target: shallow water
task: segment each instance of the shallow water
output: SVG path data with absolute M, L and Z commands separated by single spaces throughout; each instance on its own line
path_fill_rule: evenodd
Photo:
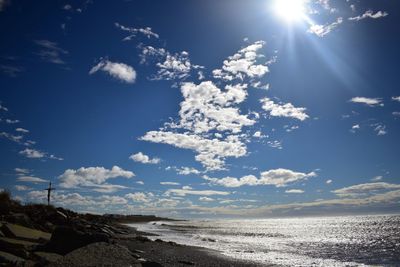
M 139 230 L 160 235 L 156 237 L 149 237 L 154 239 L 158 238 L 168 241 L 172 241 L 182 244 L 200 246 L 220 250 L 224 255 L 269 264 L 274 264 L 288 266 L 400 266 L 400 215 L 377 215 L 375 216 L 352 216 L 305 218 L 268 219 L 254 220 L 217 220 L 173 222 L 159 222 L 135 225 Z

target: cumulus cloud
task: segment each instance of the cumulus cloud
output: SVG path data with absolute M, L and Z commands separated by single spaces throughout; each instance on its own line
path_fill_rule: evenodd
M 145 164 L 156 164 L 160 163 L 161 160 L 158 158 L 152 158 L 152 159 L 148 156 L 142 153 L 143 152 L 139 152 L 135 154 L 132 154 L 129 158 L 134 161 L 137 162 L 139 162 Z
M 259 101 L 262 103 L 262 107 L 264 110 L 269 112 L 270 116 L 281 117 L 286 117 L 298 119 L 298 120 L 303 121 L 310 117 L 305 113 L 306 109 L 307 108 L 293 106 L 293 104 L 289 103 L 284 104 L 280 103 L 276 103 L 272 100 L 268 98 L 264 98 Z
M 248 85 L 234 85 L 236 86 L 227 85 L 224 92 L 219 89 L 215 84 L 210 81 L 205 81 L 197 85 L 193 83 L 185 83 L 181 86 L 181 90 L 184 100 L 180 103 L 181 108 L 179 112 L 180 118 L 180 123 L 174 127 L 184 128 L 197 133 L 201 133 L 208 132 L 214 129 L 221 131 L 230 131 L 234 133 L 239 133 L 244 126 L 251 126 L 256 122 L 245 115 L 240 114 L 239 108 L 235 107 L 246 99 L 247 95 L 246 89 Z
M 359 21 L 367 18 L 376 19 L 385 17 L 389 14 L 386 12 L 382 11 L 378 11 L 374 14 L 375 13 L 371 10 L 367 10 L 364 14 L 353 17 L 347 18 L 351 21 Z
M 139 192 L 135 192 L 137 193 L 129 193 L 125 195 L 125 198 L 129 199 L 135 202 L 143 202 L 145 203 L 150 202 L 150 201 L 154 196 L 155 195 L 150 192 L 148 193 Z
M 276 187 L 284 187 L 295 182 L 307 180 L 308 178 L 318 176 L 315 172 L 306 173 L 291 171 L 293 170 L 279 168 L 266 171 L 260 173 L 260 179 L 253 175 L 247 175 L 240 178 L 231 177 L 219 178 L 211 178 L 207 176 L 203 176 L 204 179 L 210 181 L 211 184 L 218 185 L 226 187 L 238 187 L 246 185 L 250 186 L 263 185 L 273 185 Z
M 400 189 L 400 184 L 392 184 L 384 182 L 376 182 L 374 183 L 367 183 L 355 185 L 338 189 L 331 191 L 335 194 L 341 197 L 358 197 L 364 195 L 366 195 L 379 192 L 380 191 L 389 190 Z
M 35 40 L 35 44 L 39 46 L 42 49 L 36 54 L 40 56 L 42 60 L 48 62 L 56 64 L 65 64 L 65 61 L 61 58 L 63 54 L 64 55 L 68 54 L 68 51 L 65 50 L 59 47 L 57 43 L 47 40 Z
M 258 41 L 240 50 L 232 56 L 228 57 L 223 63 L 222 69 L 216 69 L 212 71 L 214 78 L 222 79 L 229 81 L 236 79 L 242 80 L 246 78 L 259 78 L 263 76 L 270 71 L 266 64 L 258 64 L 257 61 L 260 57 L 259 50 L 262 49 L 265 44 L 265 41 Z
M 76 170 L 72 169 L 67 169 L 63 174 L 58 177 L 60 180 L 60 187 L 65 188 L 69 188 L 88 187 L 93 189 L 94 191 L 108 193 L 114 192 L 119 189 L 123 189 L 127 187 L 123 186 L 109 184 L 105 182 L 109 179 L 120 177 L 127 178 L 131 178 L 135 176 L 133 172 L 124 170 L 117 166 L 113 166 L 110 170 L 103 167 L 87 167 L 89 168 L 82 167 Z
M 187 189 L 181 188 L 183 189 L 170 189 L 165 192 L 166 197 L 167 196 L 174 195 L 178 196 L 195 195 L 207 196 L 218 195 L 229 195 L 230 193 L 225 191 L 205 190 L 197 190 Z
M 357 103 L 365 104 L 366 105 L 371 107 L 378 106 L 383 106 L 382 99 L 380 98 L 376 98 L 358 97 L 352 97 L 354 98 L 350 99 L 350 102 Z
M 195 174 L 197 175 L 201 173 L 200 171 L 194 168 L 188 167 L 182 167 L 180 168 L 176 168 L 177 173 L 181 175 L 186 175 Z
M 154 38 L 158 39 L 159 37 L 159 35 L 157 33 L 153 32 L 151 27 L 140 28 L 136 28 L 128 27 L 122 25 L 118 23 L 115 23 L 115 26 L 119 29 L 130 33 L 131 34 L 123 39 L 125 41 L 126 41 L 130 40 L 135 37 L 140 33 L 141 34 L 145 36 L 149 39 L 153 37 Z
M 136 79 L 136 71 L 130 66 L 124 63 L 112 62 L 106 59 L 102 59 L 98 64 L 91 68 L 91 69 L 88 74 L 93 74 L 99 71 L 102 71 L 107 73 L 113 77 L 121 81 L 128 83 L 134 83 Z
M 195 157 L 195 159 L 204 165 L 208 170 L 219 170 L 224 168 L 224 159 L 227 157 L 240 157 L 246 154 L 246 146 L 241 142 L 237 136 L 231 136 L 223 141 L 216 139 L 206 139 L 196 135 L 187 133 L 183 134 L 171 132 L 157 131 L 150 131 L 140 138 L 141 140 L 172 145 L 179 148 L 194 150 L 198 153 Z
M 285 190 L 285 193 L 294 194 L 300 194 L 304 193 L 304 190 L 298 189 L 288 189 L 290 190 Z
M 45 153 L 38 150 L 26 148 L 26 149 L 19 152 L 19 154 L 23 155 L 28 158 L 43 158 L 47 155 Z
M 343 22 L 343 18 L 342 17 L 338 17 L 336 21 L 332 23 L 323 25 L 316 24 L 312 24 L 309 29 L 308 32 L 312 33 L 318 36 L 319 37 L 323 37 L 329 33 L 337 27 Z

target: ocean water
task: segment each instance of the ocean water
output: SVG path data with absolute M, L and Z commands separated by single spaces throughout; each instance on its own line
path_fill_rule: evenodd
M 378 215 L 374 216 L 349 216 L 327 217 L 243 220 L 199 220 L 172 222 L 153 222 L 145 224 L 134 225 L 139 230 L 159 235 L 160 236 L 148 236 L 153 239 L 159 238 L 166 241 L 172 241 L 181 244 L 199 246 L 217 250 L 228 256 L 268 264 L 286 266 L 400 266 L 400 215 Z

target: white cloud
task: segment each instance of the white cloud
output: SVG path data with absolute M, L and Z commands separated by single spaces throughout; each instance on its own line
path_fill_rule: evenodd
M 365 195 L 378 192 L 381 191 L 387 190 L 400 189 L 400 184 L 391 184 L 383 182 L 377 182 L 373 183 L 367 183 L 355 185 L 334 190 L 333 193 L 341 197 L 357 197 L 361 195 Z
M 21 176 L 17 178 L 17 181 L 21 182 L 25 182 L 40 183 L 44 183 L 48 182 L 48 181 L 41 178 L 30 176 Z
M 57 43 L 49 41 L 50 40 L 37 40 L 36 39 L 35 44 L 41 47 L 41 50 L 37 53 L 41 58 L 44 61 L 56 64 L 65 64 L 64 60 L 60 57 L 63 55 L 68 54 L 68 51 L 65 50 L 59 47 Z
M 210 202 L 215 201 L 215 199 L 207 197 L 199 197 L 199 201 L 206 202 Z
M 269 68 L 264 64 L 257 64 L 257 60 L 261 56 L 257 52 L 265 46 L 265 41 L 258 41 L 240 50 L 235 54 L 231 56 L 226 60 L 224 60 L 222 69 L 216 69 L 212 71 L 214 78 L 217 78 L 230 81 L 234 79 L 238 79 L 242 80 L 247 77 L 252 78 L 259 78 L 263 76 L 269 72 Z
M 124 26 L 118 23 L 115 23 L 115 26 L 120 29 L 122 30 L 130 33 L 131 34 L 123 39 L 125 41 L 130 40 L 135 37 L 138 33 L 142 34 L 148 38 L 149 40 L 152 36 L 153 37 L 157 39 L 159 38 L 159 35 L 151 30 L 153 29 L 149 27 L 141 28 L 133 28 Z
M 165 192 L 166 197 L 167 196 L 174 195 L 178 196 L 195 195 L 207 196 L 218 195 L 228 195 L 231 193 L 224 191 L 206 190 L 199 190 L 185 189 L 181 188 L 183 189 L 170 189 Z
M 397 101 L 400 102 L 400 96 L 393 96 L 392 99 L 393 101 Z
M 113 77 L 121 81 L 128 83 L 134 83 L 136 79 L 136 72 L 132 67 L 128 65 L 123 63 L 113 62 L 110 61 L 105 59 L 102 59 L 98 64 L 91 68 L 91 69 L 88 74 L 93 74 L 97 72 L 98 71 L 103 71 L 107 73 Z
M 154 194 L 150 193 L 137 192 L 135 193 L 129 193 L 125 195 L 125 198 L 129 199 L 135 202 L 142 202 L 146 203 L 150 201 L 154 196 Z
M 16 168 L 14 169 L 18 176 L 19 175 L 25 175 L 29 173 L 31 171 L 28 169 L 20 168 Z
M 160 182 L 161 185 L 180 185 L 180 183 L 176 182 Z
M 146 46 L 142 47 L 141 53 L 139 56 L 141 59 L 140 63 L 143 64 L 148 63 L 149 58 L 154 58 L 159 59 L 166 56 L 169 53 L 163 48 L 156 48 L 152 46 Z
M 284 187 L 290 184 L 295 182 L 307 180 L 308 178 L 317 176 L 318 175 L 314 172 L 307 173 L 295 172 L 291 170 L 279 168 L 280 169 L 274 169 L 267 171 L 261 172 L 260 179 L 253 175 L 247 175 L 240 178 L 229 177 L 221 178 L 210 178 L 206 176 L 203 176 L 204 179 L 209 181 L 213 184 L 222 186 L 227 187 L 238 187 L 246 185 L 250 186 L 263 185 L 273 185 L 277 187 Z
M 20 122 L 21 121 L 17 120 L 6 119 L 6 121 L 5 119 L 6 123 L 11 124 L 15 124 Z
M 336 21 L 330 24 L 320 25 L 316 24 L 312 24 L 309 29 L 308 32 L 312 33 L 320 37 L 323 37 L 329 33 L 337 27 L 343 22 L 343 18 L 342 17 L 338 17 Z
M 378 106 L 383 106 L 382 99 L 380 98 L 376 98 L 358 97 L 352 97 L 354 98 L 350 99 L 350 102 L 357 103 L 359 103 L 367 105 L 371 107 Z
M 304 193 L 304 190 L 298 189 L 288 189 L 290 190 L 285 190 L 285 193 L 294 194 L 300 194 Z
M 145 164 L 156 164 L 160 163 L 161 160 L 159 158 L 155 158 L 151 159 L 150 157 L 146 155 L 141 152 L 139 152 L 135 154 L 132 154 L 129 158 L 134 161 L 137 162 L 139 162 Z
M 278 103 L 273 103 L 275 102 L 268 98 L 264 98 L 259 101 L 263 104 L 262 107 L 265 111 L 268 111 L 271 116 L 282 117 L 286 117 L 298 119 L 298 120 L 303 121 L 310 117 L 305 113 L 306 109 L 307 108 L 299 107 L 294 107 L 293 104 L 289 103 L 284 104 Z
M 25 150 L 19 152 L 19 154 L 23 155 L 28 158 L 43 158 L 47 155 L 45 153 L 37 150 L 33 149 L 26 148 Z
M 333 182 L 330 178 L 329 180 L 326 180 L 326 184 L 331 184 Z
M 392 114 L 393 116 L 400 117 L 400 112 L 395 111 L 397 112 L 392 112 Z
M 29 133 L 29 130 L 22 128 L 16 128 L 15 131 L 25 133 Z
M 125 186 L 115 185 L 109 184 L 105 182 L 109 179 L 118 177 L 131 178 L 136 175 L 133 172 L 124 170 L 117 166 L 113 166 L 112 169 L 107 169 L 103 167 L 87 167 L 89 168 L 82 167 L 76 170 L 70 169 L 66 170 L 63 174 L 59 176 L 60 182 L 60 187 L 66 188 L 89 187 L 98 192 L 110 193 L 120 189 L 126 188 Z
M 206 139 L 196 135 L 187 133 L 183 134 L 171 132 L 157 131 L 150 131 L 140 138 L 141 140 L 172 145 L 179 148 L 194 150 L 198 153 L 195 157 L 196 160 L 200 162 L 209 170 L 219 170 L 224 168 L 224 159 L 227 157 L 240 157 L 246 154 L 246 146 L 241 142 L 237 136 L 229 136 L 226 140 L 222 141 L 217 139 Z
M 2 137 L 14 142 L 19 143 L 20 143 L 23 138 L 23 136 L 19 135 L 15 135 L 8 133 L 4 132 L 0 132 L 0 137 Z
M 200 171 L 194 168 L 188 167 L 182 167 L 180 168 L 176 168 L 177 173 L 181 175 L 186 175 L 195 174 L 197 175 L 201 173 Z
M 136 184 L 143 185 L 144 185 L 144 182 L 142 181 L 136 181 Z
M 181 119 L 178 125 L 172 125 L 170 126 L 184 128 L 190 130 L 196 133 L 204 133 L 215 129 L 219 131 L 230 131 L 234 133 L 240 132 L 243 126 L 252 126 L 256 121 L 251 119 L 246 115 L 241 115 L 239 108 L 235 107 L 246 99 L 247 95 L 246 89 L 248 85 L 237 85 L 233 86 L 227 85 L 223 93 L 215 84 L 210 81 L 205 81 L 197 85 L 193 83 L 184 83 L 181 87 L 181 91 L 184 98 L 180 105 L 181 107 L 179 114 Z
M 2 110 L 6 112 L 8 111 L 8 108 L 4 106 L 0 103 L 0 110 Z
M 24 191 L 31 190 L 31 188 L 27 186 L 23 185 L 15 185 L 16 190 L 19 191 Z
M 383 176 L 376 176 L 372 178 L 371 181 L 378 182 L 376 181 L 381 181 L 383 178 Z
M 253 135 L 253 137 L 258 138 L 264 138 L 267 137 L 260 132 L 262 131 L 256 131 Z
M 354 21 L 359 21 L 367 18 L 376 19 L 384 17 L 385 17 L 389 14 L 387 12 L 379 11 L 378 11 L 374 14 L 372 10 L 367 10 L 364 14 L 353 17 L 350 17 L 349 20 Z
M 378 136 L 386 135 L 387 134 L 386 127 L 385 125 L 381 124 L 377 123 L 379 124 L 374 124 L 370 126 L 374 127 L 374 130 Z
M 196 65 L 192 65 L 189 58 L 189 54 L 185 51 L 178 53 L 174 54 L 166 53 L 166 56 L 163 62 L 158 62 L 156 65 L 159 69 L 156 75 L 151 79 L 158 80 L 173 80 L 177 79 L 179 80 L 183 80 L 190 76 L 191 69 L 201 67 Z

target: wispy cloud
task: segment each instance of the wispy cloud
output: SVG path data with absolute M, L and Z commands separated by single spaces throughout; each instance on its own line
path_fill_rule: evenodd
M 195 195 L 207 196 L 218 195 L 228 195 L 231 193 L 229 192 L 224 191 L 208 190 L 201 190 L 185 189 L 181 188 L 183 189 L 170 189 L 165 192 L 166 197 L 167 196 L 174 195 L 178 196 Z
M 99 71 L 102 71 L 107 73 L 113 77 L 121 81 L 128 83 L 134 83 L 136 80 L 136 72 L 132 67 L 128 65 L 123 63 L 113 62 L 110 61 L 105 59 L 102 59 L 98 64 L 91 68 L 91 69 L 88 74 L 93 74 Z
M 159 35 L 157 33 L 153 32 L 151 27 L 140 28 L 136 28 L 128 27 L 122 25 L 118 23 L 115 23 L 115 26 L 119 29 L 127 32 L 131 34 L 123 39 L 125 41 L 130 40 L 135 37 L 136 37 L 138 33 L 142 34 L 148 38 L 150 39 L 152 37 L 158 39 L 159 37 Z
M 42 60 L 48 62 L 56 64 L 65 64 L 65 62 L 62 58 L 62 56 L 68 54 L 68 51 L 65 50 L 59 47 L 57 43 L 47 40 L 35 40 L 35 44 L 39 46 L 42 49 L 36 54 L 40 56 Z
M 309 32 L 314 34 L 320 37 L 323 37 L 328 34 L 337 27 L 344 22 L 342 17 L 338 17 L 336 21 L 332 23 L 323 25 L 315 24 L 311 25 L 308 31 Z
M 304 193 L 304 190 L 298 189 L 289 189 L 284 191 L 286 192 L 284 193 L 295 194 L 300 194 Z
M 16 77 L 21 73 L 25 70 L 24 69 L 23 67 L 7 65 L 0 65 L 0 71 L 6 75 L 10 77 Z
M 22 182 L 40 183 L 45 183 L 49 181 L 41 178 L 40 178 L 32 176 L 19 176 L 17 179 L 17 181 Z
M 366 12 L 361 15 L 360 15 L 353 17 L 347 18 L 351 21 L 359 21 L 368 18 L 375 19 L 382 18 L 388 16 L 388 13 L 383 11 L 378 11 L 375 13 L 371 10 L 367 10 Z
M 358 103 L 364 104 L 371 107 L 379 106 L 383 106 L 384 105 L 381 98 L 377 98 L 359 97 L 353 97 L 354 98 L 350 99 L 350 102 L 357 103 Z
M 377 182 L 373 183 L 367 183 L 355 185 L 334 190 L 333 193 L 341 197 L 358 197 L 360 196 L 378 192 L 379 191 L 387 190 L 400 189 L 400 185 L 398 184 L 391 184 L 383 182 Z

